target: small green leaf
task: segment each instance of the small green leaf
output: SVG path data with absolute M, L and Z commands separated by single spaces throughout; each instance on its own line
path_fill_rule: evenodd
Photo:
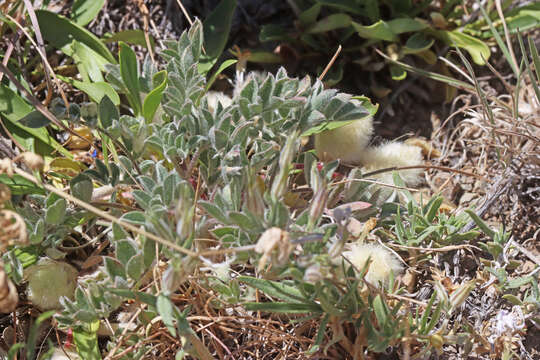
M 238 60 L 234 59 L 230 59 L 225 61 L 224 61 L 209 79 L 205 88 L 205 91 L 208 91 L 211 87 L 215 81 L 216 79 L 225 69 L 238 62 Z
M 51 205 L 47 207 L 45 218 L 45 223 L 52 225 L 58 225 L 62 223 L 65 217 L 67 204 L 66 200 L 61 198 L 57 200 Z
M 157 299 L 156 306 L 157 310 L 161 317 L 164 324 L 167 328 L 173 337 L 176 337 L 176 329 L 174 323 L 174 306 L 168 297 L 162 294 L 160 294 Z
M 373 24 L 368 26 L 364 26 L 360 24 L 353 21 L 351 23 L 353 27 L 357 32 L 360 37 L 368 39 L 380 40 L 391 41 L 397 41 L 397 35 L 393 32 L 388 23 L 380 20 Z
M 71 16 L 73 20 L 76 24 L 80 26 L 84 26 L 91 22 L 97 16 L 104 4 L 105 0 L 75 0 L 72 6 Z
M 295 303 L 260 303 L 248 302 L 243 304 L 246 310 L 251 311 L 262 311 L 282 313 L 321 313 L 322 309 L 319 305 L 315 304 Z
M 132 211 L 125 214 L 120 218 L 123 220 L 129 222 L 136 225 L 140 225 L 142 226 L 145 224 L 146 220 L 145 215 L 143 212 L 139 211 Z
M 119 55 L 120 71 L 122 79 L 131 96 L 131 102 L 132 102 L 137 114 L 141 112 L 141 102 L 139 92 L 140 92 L 139 83 L 139 74 L 138 63 L 135 52 L 126 44 L 122 42 L 119 42 Z
M 87 203 L 91 201 L 92 197 L 93 189 L 93 185 L 92 181 L 88 176 L 83 174 L 79 174 L 70 181 L 70 186 L 72 195 L 81 200 Z
M 489 59 L 490 55 L 490 51 L 488 46 L 480 40 L 471 36 L 460 32 L 456 30 L 452 31 L 433 31 L 432 34 L 449 45 L 453 45 L 465 49 L 470 54 L 474 62 L 479 65 L 485 65 L 485 61 Z
M 400 81 L 405 79 L 407 75 L 407 72 L 402 68 L 396 65 L 392 64 L 390 66 L 390 72 L 392 79 L 396 81 Z
M 336 29 L 348 27 L 351 23 L 351 18 L 348 14 L 338 13 L 337 14 L 333 14 L 314 23 L 311 27 L 306 30 L 306 33 L 313 34 L 328 32 Z
M 87 94 L 91 100 L 96 103 L 100 103 L 102 99 L 106 96 L 112 101 L 114 105 L 120 105 L 120 100 L 119 96 L 112 86 L 105 82 L 84 82 L 76 80 L 71 78 L 65 77 L 58 75 L 58 79 L 59 78 L 68 83 Z
M 112 124 L 114 120 L 118 120 L 120 116 L 119 112 L 114 103 L 109 97 L 110 96 L 104 95 L 99 103 L 99 107 L 98 114 L 101 125 L 104 129 L 108 129 Z
M 471 218 L 476 224 L 489 238 L 493 239 L 495 236 L 495 231 L 490 228 L 475 212 L 469 209 L 465 210 L 465 211 Z
M 380 295 L 377 295 L 373 301 L 373 309 L 379 325 L 380 326 L 382 327 L 386 322 L 387 318 L 387 310 L 385 305 Z
M 142 253 L 139 253 L 131 258 L 127 263 L 126 268 L 127 273 L 129 277 L 133 279 L 138 281 L 143 273 L 145 269 L 144 266 L 144 258 Z
M 281 282 L 273 281 L 246 276 L 239 276 L 237 280 L 257 289 L 261 291 L 267 295 L 273 297 L 286 301 L 297 302 L 304 301 L 308 301 L 298 288 L 294 286 L 284 284 Z
M 153 83 L 157 84 L 154 88 L 145 98 L 143 104 L 143 115 L 147 122 L 151 122 L 161 102 L 162 97 L 164 91 L 167 84 L 167 73 L 164 69 L 154 75 L 153 79 Z
M 128 30 L 120 31 L 103 40 L 106 43 L 111 43 L 121 41 L 128 43 L 132 45 L 136 45 L 147 48 L 147 44 L 145 36 L 144 31 L 139 29 L 135 30 Z M 153 49 L 155 45 L 155 41 L 153 37 L 149 34 L 149 41 L 152 48 Z
M 101 360 L 102 358 L 99 349 L 97 333 L 97 329 L 99 328 L 99 320 L 97 320 L 89 326 L 91 331 L 86 331 L 78 327 L 73 327 L 73 336 L 74 342 L 77 348 L 77 352 L 82 359 L 95 360 Z
M 403 54 L 413 54 L 420 53 L 424 51 L 429 49 L 434 43 L 434 39 L 428 38 L 423 33 L 419 32 L 412 35 L 407 41 L 402 49 Z
M 43 115 L 40 111 L 36 110 L 34 110 L 19 120 L 19 123 L 24 126 L 30 128 L 40 128 L 46 126 L 50 124 L 50 120 Z

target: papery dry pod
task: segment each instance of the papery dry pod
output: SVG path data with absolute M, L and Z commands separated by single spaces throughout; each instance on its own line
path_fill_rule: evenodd
M 5 203 L 11 199 L 11 192 L 10 188 L 7 185 L 3 184 L 0 183 L 0 206 L 1 208 L 4 204 Z
M 33 171 L 39 171 L 43 169 L 44 163 L 43 158 L 40 156 L 32 152 L 23 152 L 14 159 L 15 162 L 22 161 L 27 167 Z
M 273 227 L 268 229 L 262 234 L 257 243 L 255 249 L 256 252 L 262 255 L 259 261 L 258 268 L 259 271 L 263 270 L 270 257 L 278 265 L 283 265 L 287 260 L 290 254 L 293 249 L 293 245 L 289 242 L 289 233 L 277 227 Z
M 14 173 L 13 164 L 12 160 L 8 158 L 4 158 L 0 160 L 0 174 L 4 174 L 8 175 L 9 178 L 13 177 Z
M 0 313 L 8 313 L 14 311 L 18 303 L 18 297 L 17 290 L 15 286 L 8 277 L 4 270 L 3 264 L 0 263 Z
M 27 244 L 28 240 L 27 236 L 26 225 L 24 221 L 21 216 L 17 213 L 10 210 L 0 210 L 0 249 L 17 243 L 22 245 Z

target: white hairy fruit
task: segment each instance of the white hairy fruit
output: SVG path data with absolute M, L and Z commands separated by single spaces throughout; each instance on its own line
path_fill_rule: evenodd
M 347 125 L 335 129 L 324 131 L 315 135 L 315 148 L 317 155 L 320 160 L 325 162 L 340 159 L 343 163 L 352 164 L 359 164 L 368 145 L 373 132 L 373 121 L 372 117 L 367 117 L 355 121 Z
M 396 256 L 390 251 L 384 247 L 378 244 L 351 244 L 348 251 L 343 252 L 343 256 L 352 264 L 357 271 L 362 271 L 368 260 L 370 260 L 369 268 L 364 278 L 372 285 L 386 284 L 388 281 L 392 272 L 396 275 L 400 274 L 403 268 L 402 265 Z
M 358 160 L 363 164 L 366 172 L 374 171 L 385 168 L 398 167 L 417 166 L 423 164 L 423 159 L 420 147 L 408 145 L 400 142 L 390 142 L 380 146 L 367 148 L 362 152 L 361 156 Z M 402 170 L 398 172 L 400 176 L 407 185 L 417 185 L 421 180 L 421 176 L 423 169 L 417 169 Z M 387 184 L 393 184 L 392 172 L 387 172 L 376 175 L 372 177 Z

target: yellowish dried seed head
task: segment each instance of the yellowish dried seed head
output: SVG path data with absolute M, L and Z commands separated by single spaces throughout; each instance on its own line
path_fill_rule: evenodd
M 391 273 L 398 275 L 404 269 L 399 259 L 390 251 L 384 247 L 378 244 L 360 244 L 356 243 L 350 245 L 350 250 L 343 252 L 343 256 L 352 264 L 357 271 L 361 271 L 369 259 L 370 263 L 369 268 L 365 276 L 365 280 L 374 285 L 385 284 L 388 282 Z
M 373 132 L 373 121 L 372 117 L 367 117 L 362 119 L 357 120 L 350 124 L 332 130 L 328 130 L 315 135 L 315 148 L 317 155 L 321 161 L 332 161 L 338 159 L 347 164 L 358 164 L 363 156 L 362 153 L 365 151 Z

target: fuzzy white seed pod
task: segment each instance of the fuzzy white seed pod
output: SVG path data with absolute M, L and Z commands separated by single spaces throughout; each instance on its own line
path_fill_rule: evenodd
M 420 147 L 408 145 L 400 142 L 390 142 L 379 146 L 367 148 L 362 154 L 360 161 L 364 166 L 365 170 L 369 172 L 381 169 L 393 167 L 401 167 L 422 165 L 423 161 Z M 403 170 L 398 172 L 401 177 L 407 185 L 417 185 L 421 180 L 422 169 L 411 169 L 409 170 Z M 388 184 L 394 184 L 391 171 L 373 176 L 377 179 Z
M 401 263 L 393 253 L 384 247 L 378 244 L 357 244 L 350 244 L 350 250 L 343 252 L 343 256 L 352 264 L 357 271 L 361 271 L 365 266 L 368 259 L 371 261 L 367 272 L 365 276 L 365 280 L 374 285 L 385 284 L 388 282 L 391 272 L 395 275 L 397 275 L 401 272 L 403 268 Z
M 218 106 L 219 102 L 224 108 L 230 106 L 232 102 L 232 99 L 224 93 L 215 91 L 210 91 L 206 93 L 206 98 L 208 105 L 209 110 L 214 114 Z
M 315 148 L 317 155 L 321 161 L 332 161 L 338 159 L 345 163 L 352 164 L 356 164 L 360 163 L 367 146 L 373 133 L 373 121 L 372 117 L 368 117 L 354 121 L 347 125 L 335 129 L 324 131 L 315 135 Z

